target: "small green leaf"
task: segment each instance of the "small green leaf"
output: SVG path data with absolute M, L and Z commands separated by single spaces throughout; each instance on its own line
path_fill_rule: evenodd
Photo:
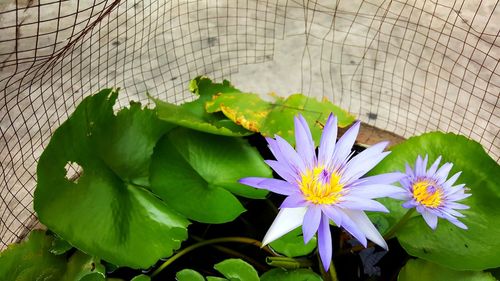
M 258 272 L 249 264 L 240 259 L 227 259 L 215 265 L 214 268 L 222 274 L 223 276 L 232 281 L 259 281 Z
M 52 254 L 59 255 L 66 253 L 68 251 L 73 248 L 71 244 L 57 236 L 53 238 L 52 244 L 49 250 Z
M 244 211 L 243 207 L 233 194 L 251 198 L 264 198 L 268 191 L 255 189 L 238 183 L 239 178 L 251 176 L 272 177 L 271 171 L 264 163 L 259 153 L 242 139 L 219 136 L 181 128 L 173 130 L 157 144 L 153 158 L 151 172 L 151 187 L 154 193 L 161 197 L 167 204 L 188 218 L 205 223 L 221 223 L 231 221 Z
M 436 231 L 431 230 L 418 212 L 396 233 L 398 239 L 406 251 L 411 255 L 457 270 L 481 270 L 500 266 L 500 239 L 500 227 L 500 190 L 498 186 L 500 179 L 500 166 L 489 156 L 485 152 L 480 144 L 459 135 L 434 132 L 411 138 L 391 149 L 392 151 L 370 174 L 377 174 L 396 171 L 403 171 L 406 161 L 413 166 L 418 155 L 429 155 L 429 163 L 433 162 L 440 154 L 443 158 L 441 163 L 450 162 L 454 164 L 450 176 L 459 171 L 463 171 L 455 184 L 465 183 L 470 190 L 472 196 L 460 202 L 471 207 L 460 212 L 466 216 L 459 219 L 468 226 L 468 230 L 460 229 L 446 220 L 439 218 Z M 376 215 L 385 217 L 391 226 L 408 210 L 401 207 L 402 201 L 383 199 L 381 201 L 391 212 Z M 381 232 L 387 231 L 386 227 Z
M 302 235 L 301 227 L 299 227 L 294 230 L 286 234 L 280 238 L 270 243 L 269 246 L 277 252 L 285 255 L 289 257 L 294 257 L 303 256 L 309 254 L 316 248 L 317 244 L 317 240 L 315 236 L 306 244 L 304 244 L 304 239 Z
M 265 273 L 261 276 L 261 281 L 322 281 L 322 278 L 317 274 L 310 270 L 306 269 L 287 270 L 280 268 L 277 268 L 270 270 Z
M 212 114 L 205 111 L 205 103 L 213 98 L 212 96 L 219 93 L 226 93 L 241 92 L 235 88 L 226 80 L 221 83 L 214 83 L 209 79 L 205 77 L 197 77 L 191 81 L 189 87 L 192 92 L 198 95 L 198 99 L 181 105 L 177 105 L 155 99 L 153 99 L 156 104 L 157 113 L 159 118 L 170 123 L 196 130 L 213 134 L 229 136 L 245 136 L 253 133 L 240 126 L 235 125 L 233 122 L 226 122 L 228 119 L 221 114 Z
M 135 277 L 130 280 L 132 281 L 149 281 L 152 279 L 148 276 L 143 274 L 136 276 Z
M 228 279 L 219 277 L 208 276 L 206 277 L 207 281 L 228 281 Z
M 163 257 L 169 256 L 187 236 L 187 220 L 172 210 L 163 202 L 145 188 L 149 185 L 149 166 L 152 153 L 158 139 L 170 129 L 170 125 L 158 120 L 154 111 L 149 109 L 141 109 L 139 104 L 133 103 L 129 109 L 124 109 L 114 116 L 113 107 L 118 93 L 111 89 L 106 89 L 95 95 L 85 98 L 72 115 L 55 132 L 50 142 L 41 156 L 37 168 L 38 184 L 35 191 L 34 208 L 41 222 L 65 240 L 85 252 L 102 258 L 116 265 L 137 268 L 147 268 Z M 71 164 L 75 167 L 80 175 L 75 178 L 69 178 L 66 169 Z
M 205 279 L 201 274 L 194 270 L 190 269 L 184 269 L 176 273 L 176 280 L 179 281 L 205 281 Z
M 32 231 L 27 239 L 20 244 L 13 244 L 0 254 L 0 280 L 25 281 L 39 280 L 50 281 L 79 281 L 88 280 L 105 281 L 104 267 L 100 264 L 100 260 L 89 256 L 83 253 L 78 251 L 70 257 L 67 261 L 64 255 L 54 255 L 48 251 L 51 246 L 53 241 L 52 237 L 41 231 Z
M 295 143 L 294 132 L 294 116 L 302 114 L 308 123 L 314 140 L 318 143 L 321 135 L 322 129 L 329 115 L 333 112 L 338 119 L 338 125 L 341 127 L 346 127 L 354 121 L 355 117 L 344 110 L 325 100 L 320 102 L 313 98 L 305 96 L 301 94 L 294 94 L 285 99 L 276 97 L 274 102 L 268 102 L 263 100 L 256 94 L 252 94 L 237 92 L 223 93 L 218 94 L 210 101 L 206 102 L 206 109 L 208 113 L 221 112 L 235 123 L 251 131 L 260 133 L 265 136 L 274 137 L 275 134 L 280 135 L 290 143 Z
M 418 259 L 414 260 L 409 260 L 401 270 L 398 277 L 398 281 L 418 281 L 422 280 L 433 281 L 454 281 L 458 280 L 463 281 L 497 281 L 490 273 L 488 273 L 477 271 L 457 271 L 446 268 L 433 263 Z

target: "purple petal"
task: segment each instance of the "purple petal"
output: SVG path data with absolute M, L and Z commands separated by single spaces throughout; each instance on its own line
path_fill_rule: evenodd
M 300 116 L 294 118 L 295 129 L 296 149 L 298 154 L 304 161 L 307 167 L 311 170 L 316 164 L 315 147 L 309 127 L 306 121 L 301 114 Z
M 467 226 L 457 219 L 453 219 L 455 220 L 448 220 L 452 223 L 458 227 L 466 230 L 469 228 Z
M 454 187 L 445 188 L 445 195 L 448 196 L 454 194 L 458 194 L 456 193 L 463 194 L 465 191 L 465 184 L 459 184 L 461 185 L 452 186 Z
M 356 223 L 358 228 L 362 231 L 364 236 L 376 244 L 380 246 L 386 250 L 388 250 L 388 246 L 386 242 L 379 232 L 363 211 L 345 210 L 345 214 Z M 364 245 L 366 248 L 366 239 Z
M 329 220 L 327 216 L 322 216 L 318 231 L 318 247 L 323 267 L 327 272 L 331 263 L 332 255 L 332 242 L 330 229 Z
M 355 238 L 366 248 L 367 242 L 366 238 L 364 234 L 357 226 L 356 222 L 354 221 L 345 213 L 348 210 L 344 210 L 340 212 L 339 212 L 342 216 L 342 223 L 341 227 L 343 228 L 350 234 Z
M 298 182 L 299 179 L 295 172 L 290 169 L 288 165 L 284 164 L 275 160 L 265 160 L 264 162 L 269 166 L 281 177 L 285 180 L 290 183 L 293 183 Z
M 285 208 L 280 210 L 277 216 L 270 227 L 262 241 L 263 245 L 267 245 L 277 239 L 289 232 L 302 225 L 304 216 L 306 212 L 307 208 L 304 207 L 300 208 Z
M 465 217 L 465 216 L 457 211 L 454 210 L 450 208 L 446 208 L 443 210 L 440 211 L 445 214 L 446 216 L 447 214 L 447 218 L 452 217 Z
M 456 173 L 446 181 L 443 185 L 447 187 L 449 187 L 453 186 L 453 185 L 461 174 L 462 173 L 461 171 Z
M 325 215 L 330 219 L 338 226 L 340 227 L 342 224 L 342 215 L 340 212 L 342 211 L 337 210 L 336 207 L 329 205 L 322 205 L 322 210 Z
M 416 207 L 419 204 L 417 203 L 416 203 L 414 199 L 407 201 L 402 204 L 402 207 L 409 209 Z
M 281 137 L 277 135 L 276 136 L 276 143 L 282 155 L 286 160 L 286 161 L 289 165 L 297 174 L 301 174 L 301 173 L 306 171 L 305 164 L 304 162 L 293 148 L 286 140 Z
M 454 202 L 447 202 L 446 205 L 446 207 L 454 209 L 465 210 L 465 209 L 469 209 L 470 207 L 466 205 Z
M 468 197 L 472 195 L 471 193 L 466 193 L 460 192 L 462 193 L 457 193 L 447 196 L 446 199 L 450 201 L 459 201 Z
M 344 182 L 349 182 L 358 179 L 372 169 L 391 152 L 382 152 L 384 145 L 384 143 L 379 143 L 380 145 L 377 150 L 376 145 L 369 148 L 359 154 L 353 158 L 346 164 L 344 172 L 342 176 Z M 368 149 L 375 147 L 374 151 Z M 362 153 L 367 152 L 366 155 Z
M 303 207 L 308 205 L 308 203 L 304 198 L 302 194 L 303 193 L 297 192 L 286 197 L 285 199 L 280 206 L 280 208 L 292 208 Z
M 320 145 L 318 149 L 318 162 L 323 165 L 328 166 L 334 152 L 337 134 L 337 118 L 332 114 L 330 114 L 324 127 L 320 142 Z
M 354 143 L 358 134 L 360 126 L 360 121 L 357 121 L 354 125 L 349 128 L 339 140 L 336 144 L 334 155 L 332 160 L 330 164 L 334 167 L 338 166 L 345 162 L 347 158 L 350 154 Z
M 289 195 L 297 192 L 298 188 L 285 181 L 269 178 L 247 177 L 249 178 L 243 178 L 238 181 L 239 183 L 254 187 L 260 189 L 265 189 L 275 193 L 285 195 Z
M 372 211 L 385 212 L 389 212 L 389 211 L 384 205 L 379 202 L 372 200 L 364 198 L 356 197 L 347 195 L 342 198 L 346 201 L 343 201 L 339 203 L 338 202 L 338 206 L 345 209 L 364 211 Z
M 436 171 L 438 167 L 442 157 L 440 156 L 439 156 L 427 171 L 427 175 L 430 176 L 434 175 L 434 174 Z
M 421 211 L 422 216 L 427 224 L 428 224 L 431 229 L 435 230 L 437 226 L 437 216 L 426 210 L 425 209 L 422 213 Z
M 424 176 L 425 171 L 426 169 L 427 168 L 423 166 L 423 160 L 421 156 L 419 155 L 418 154 L 415 166 L 415 175 L 416 177 L 420 177 Z
M 313 205 L 308 208 L 308 209 L 304 217 L 304 220 L 302 228 L 303 232 L 304 244 L 308 243 L 317 231 L 319 226 L 320 222 L 322 216 L 321 207 Z
M 425 176 L 428 163 L 428 155 L 426 154 L 423 161 L 422 166 L 423 167 L 422 176 Z
M 412 169 L 408 163 L 405 163 L 405 172 L 409 177 L 413 178 L 415 177 L 414 173 Z
M 363 181 L 364 185 L 379 184 L 391 184 L 399 181 L 406 176 L 404 173 L 398 172 L 392 172 L 394 173 L 378 174 L 380 175 L 371 176 L 359 179 L 359 181 Z
M 446 180 L 451 169 L 453 165 L 452 163 L 446 163 L 435 173 L 434 177 L 437 181 L 438 184 L 443 184 Z
M 356 186 L 349 188 L 349 194 L 353 196 L 366 198 L 371 199 L 377 198 L 388 197 L 396 199 L 402 199 L 406 198 L 407 191 L 405 189 L 395 186 L 391 185 L 379 184 L 374 184 L 370 185 L 366 185 Z
M 400 179 L 400 182 L 401 186 L 408 190 L 408 191 L 412 189 L 412 183 L 409 177 L 407 176 Z
M 283 139 L 277 136 L 276 140 L 271 138 L 266 138 L 270 150 L 273 154 L 278 162 L 285 166 L 287 166 L 291 172 L 295 174 L 299 174 L 303 171 L 304 167 L 303 161 L 299 158 L 295 150 Z
M 462 200 L 471 196 L 473 194 L 457 193 L 459 194 L 454 194 L 447 197 L 448 200 L 453 201 L 457 201 Z

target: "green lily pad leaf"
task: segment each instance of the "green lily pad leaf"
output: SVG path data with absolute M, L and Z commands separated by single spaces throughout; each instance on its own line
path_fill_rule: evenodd
M 392 148 L 392 153 L 387 157 L 370 173 L 375 174 L 396 171 L 403 171 L 406 161 L 413 166 L 418 155 L 428 155 L 430 164 L 441 154 L 443 159 L 441 163 L 450 162 L 454 164 L 450 176 L 457 172 L 463 171 L 456 184 L 465 183 L 473 196 L 459 202 L 470 206 L 470 209 L 461 211 L 466 217 L 459 219 L 468 226 L 469 230 L 463 230 L 443 219 L 439 219 L 437 229 L 434 231 L 428 227 L 419 213 L 415 212 L 413 217 L 396 233 L 398 239 L 406 251 L 412 255 L 456 270 L 481 270 L 500 266 L 500 239 L 500 227 L 500 190 L 498 186 L 500 179 L 500 166 L 489 156 L 485 152 L 480 144 L 459 135 L 434 132 L 411 138 L 404 142 Z M 380 201 L 389 209 L 390 213 L 376 215 L 384 216 L 391 226 L 408 211 L 401 206 L 402 201 L 384 199 Z M 388 230 L 382 228 L 381 233 Z
M 157 144 L 153 158 L 151 172 L 151 187 L 154 193 L 161 197 L 167 204 L 188 218 L 205 223 L 220 223 L 232 221 L 245 210 L 234 194 L 250 198 L 265 198 L 267 190 L 260 190 L 237 183 L 240 178 L 252 176 L 272 177 L 272 172 L 264 163 L 259 153 L 242 139 L 213 135 L 178 127 L 173 130 Z
M 99 260 L 91 257 L 81 252 L 77 252 L 71 256 L 68 262 L 63 255 L 55 255 L 49 252 L 54 238 L 41 231 L 32 231 L 27 239 L 20 244 L 12 244 L 0 254 L 0 280 L 25 281 L 39 280 L 54 281 L 81 281 L 88 276 L 92 276 L 98 280 L 105 281 L 104 269 Z
M 93 257 L 87 255 L 79 251 L 70 257 L 69 262 L 68 260 L 66 271 L 61 280 L 78 280 L 82 281 L 99 280 L 105 281 L 105 267 L 100 263 L 100 259 Z
M 0 280 L 30 281 L 33 280 L 58 280 L 58 277 L 64 274 L 65 261 L 62 257 L 51 254 L 49 250 L 52 244 L 52 238 L 41 231 L 33 231 L 26 240 L 19 244 L 11 244 L 7 249 L 0 253 Z
M 222 274 L 223 276 L 232 281 L 259 281 L 259 277 L 257 271 L 249 264 L 240 259 L 227 259 L 215 265 L 214 268 Z
M 307 269 L 288 270 L 280 268 L 277 268 L 270 270 L 265 273 L 261 276 L 261 281 L 321 281 L 323 280 L 319 275 L 312 271 Z
M 341 127 L 346 127 L 354 121 L 355 117 L 344 110 L 325 100 L 321 102 L 317 101 L 315 98 L 307 97 L 301 94 L 294 94 L 285 99 L 276 96 L 274 102 L 268 102 L 263 100 L 256 94 L 252 94 L 237 92 L 231 93 L 220 93 L 214 96 L 214 98 L 206 103 L 206 109 L 208 113 L 221 112 L 235 123 L 242 126 L 248 130 L 254 132 L 259 132 L 264 136 L 268 136 L 272 137 L 277 134 L 293 144 L 295 142 L 294 133 L 294 115 L 302 114 L 308 123 L 312 133 L 313 138 L 318 144 L 321 135 L 322 129 L 329 115 L 333 112 L 338 118 L 338 125 Z
M 418 281 L 422 280 L 433 281 L 454 281 L 458 280 L 463 281 L 497 281 L 490 273 L 488 273 L 477 271 L 457 271 L 446 268 L 433 263 L 418 259 L 414 260 L 409 260 L 401 270 L 398 277 L 398 281 Z
M 51 253 L 56 255 L 60 255 L 65 253 L 73 248 L 71 244 L 68 243 L 68 242 L 61 238 L 56 236 L 53 240 L 52 243 L 52 244 L 49 250 Z
M 83 100 L 72 115 L 55 132 L 39 161 L 37 170 L 38 182 L 34 199 L 34 208 L 41 222 L 71 244 L 85 252 L 102 258 L 116 265 L 137 268 L 147 268 L 163 257 L 169 256 L 187 236 L 188 221 L 174 211 L 143 186 L 148 186 L 150 160 L 155 144 L 162 135 L 170 129 L 170 125 L 158 120 L 154 111 L 149 109 L 141 109 L 139 104 L 133 103 L 129 109 L 124 109 L 114 116 L 113 107 L 118 93 L 110 88 Z M 70 177 L 71 168 L 77 170 L 78 177 Z
M 130 280 L 132 281 L 149 281 L 152 279 L 148 276 L 143 274 L 136 276 L 135 277 Z
M 294 230 L 286 234 L 280 238 L 274 241 L 269 244 L 270 247 L 277 252 L 285 255 L 289 257 L 295 257 L 307 255 L 311 253 L 316 248 L 317 244 L 317 238 L 313 237 L 307 244 L 304 244 L 304 239 L 302 235 L 301 227 L 299 227 Z
M 190 269 L 184 269 L 176 273 L 176 280 L 179 281 L 205 281 L 205 279 L 201 274 L 194 270 Z
M 212 96 L 219 93 L 226 93 L 241 92 L 235 88 L 226 79 L 221 83 L 213 83 L 209 78 L 203 77 L 197 77 L 190 82 L 190 90 L 194 93 L 198 95 L 198 99 L 181 105 L 177 105 L 155 99 L 153 99 L 156 104 L 157 113 L 159 118 L 170 123 L 195 130 L 215 134 L 229 136 L 245 136 L 253 133 L 242 127 L 235 124 L 229 120 L 222 114 L 212 114 L 205 111 L 205 103 L 213 98 Z

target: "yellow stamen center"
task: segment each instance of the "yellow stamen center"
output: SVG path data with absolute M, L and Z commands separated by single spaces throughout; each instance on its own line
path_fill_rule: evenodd
M 340 182 L 340 175 L 334 172 L 329 171 L 323 167 L 316 167 L 311 170 L 309 170 L 301 175 L 301 181 L 299 182 L 299 186 L 306 200 L 315 204 L 334 204 L 338 202 L 341 196 L 340 192 L 343 190 L 343 186 Z
M 414 182 L 412 188 L 413 186 L 413 196 L 417 202 L 427 207 L 435 208 L 441 205 L 442 199 L 442 189 L 438 186 L 437 186 L 435 182 L 428 180 L 419 180 Z

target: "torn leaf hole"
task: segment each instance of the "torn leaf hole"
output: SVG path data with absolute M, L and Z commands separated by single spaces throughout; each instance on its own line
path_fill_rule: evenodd
M 66 173 L 65 177 L 68 181 L 76 183 L 78 183 L 78 179 L 83 175 L 83 169 L 78 163 L 74 162 L 68 161 L 65 166 Z

